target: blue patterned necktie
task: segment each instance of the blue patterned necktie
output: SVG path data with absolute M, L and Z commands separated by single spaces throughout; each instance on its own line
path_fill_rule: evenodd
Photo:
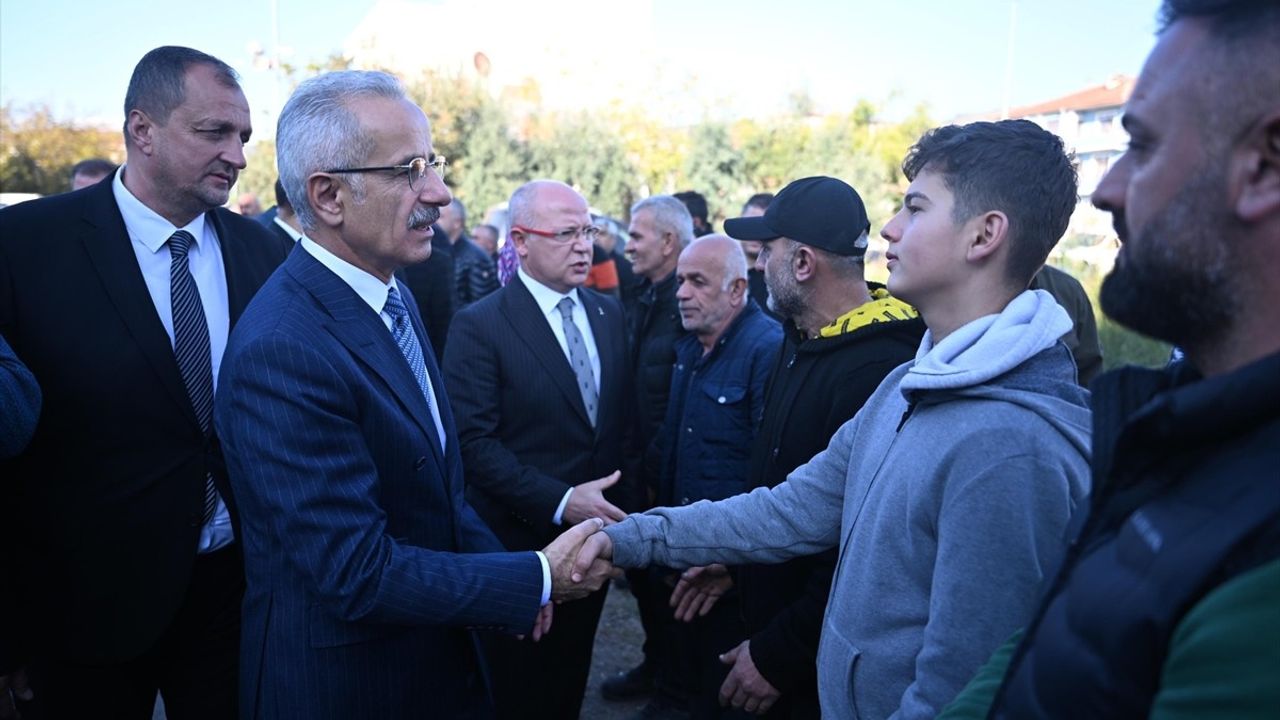
M 183 230 L 177 230 L 168 240 L 171 257 L 171 305 L 174 336 L 174 351 L 179 370 L 201 428 L 206 436 L 210 433 L 213 403 L 213 384 L 210 341 L 207 321 L 198 289 L 189 268 L 188 255 L 194 236 Z M 207 474 L 203 512 L 203 524 L 208 524 L 213 518 L 217 505 L 217 493 L 211 474 Z
M 575 374 L 580 393 L 592 426 L 596 427 L 597 417 L 598 391 L 590 364 L 584 339 L 579 329 L 572 319 L 573 299 L 565 296 L 556 306 L 562 317 L 564 334 L 569 351 L 569 360 Z
M 392 320 L 391 332 L 394 340 L 405 358 L 430 410 L 431 406 L 431 394 L 428 388 L 428 377 L 421 345 L 413 328 L 408 311 L 396 287 L 391 286 L 383 310 Z

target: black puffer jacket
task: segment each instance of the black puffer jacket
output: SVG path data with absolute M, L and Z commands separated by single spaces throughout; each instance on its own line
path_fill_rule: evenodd
M 674 363 L 676 358 L 675 343 L 687 334 L 682 325 L 675 296 L 676 285 L 674 272 L 654 285 L 646 279 L 640 283 L 627 310 L 634 374 L 635 429 L 634 438 L 637 456 L 648 449 L 663 422 L 666 412 Z M 656 478 L 643 478 L 647 485 L 656 484 Z
M 765 397 L 764 414 L 751 460 L 748 488 L 772 487 L 784 481 L 789 473 L 825 448 L 837 429 L 854 416 L 891 370 L 914 357 L 926 326 L 917 318 L 870 324 L 838 336 L 805 339 L 789 321 L 785 326 L 785 341 Z M 789 710 L 782 717 L 819 717 L 815 667 L 819 635 L 836 560 L 836 549 L 816 555 L 799 558 L 777 565 L 743 565 L 739 575 L 743 612 L 751 642 L 752 659 L 762 675 L 783 693 Z M 883 291 L 883 285 L 867 283 L 873 291 Z
M 1147 718 L 1158 692 L 1177 693 L 1165 685 L 1166 662 L 1177 655 L 1175 630 L 1183 618 L 1213 591 L 1243 573 L 1280 558 L 1280 495 L 1276 483 L 1280 461 L 1280 354 L 1274 354 L 1227 374 L 1204 379 L 1183 362 L 1164 370 L 1124 368 L 1101 376 L 1094 386 L 1093 492 L 1089 509 L 1059 571 L 1013 657 L 990 718 Z M 1231 690 L 1213 685 L 1214 698 L 1231 707 Z
M 451 247 L 454 257 L 454 271 L 456 283 L 456 296 L 459 309 L 472 303 L 497 290 L 500 286 L 495 261 L 464 234 Z

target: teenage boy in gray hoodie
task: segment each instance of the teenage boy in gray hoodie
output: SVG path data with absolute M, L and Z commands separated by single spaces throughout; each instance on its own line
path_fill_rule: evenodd
M 1059 339 L 1072 327 L 1066 312 L 1044 291 L 1026 289 L 1066 227 L 1076 199 L 1076 175 L 1059 139 L 1026 120 L 939 127 L 920 139 L 903 163 L 911 182 L 901 210 L 881 232 L 889 242 L 889 292 L 916 307 L 929 326 L 915 359 L 892 371 L 859 413 L 836 433 L 828 447 L 778 485 L 723 500 L 636 514 L 589 539 L 577 561 L 583 569 L 595 557 L 609 557 L 620 567 L 778 562 L 837 546 L 839 558 L 822 632 L 817 669 L 824 718 L 932 718 L 957 692 L 988 655 L 1031 616 L 1038 584 L 1060 559 L 1067 520 L 1088 489 L 1089 413 L 1071 355 Z M 750 700 L 722 697 L 721 701 L 755 711 Z

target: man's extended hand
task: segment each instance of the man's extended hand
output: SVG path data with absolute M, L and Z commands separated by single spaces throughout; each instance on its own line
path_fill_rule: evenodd
M 612 540 L 607 533 L 598 532 L 586 539 L 578 553 L 572 569 L 572 578 L 574 582 L 578 582 L 589 574 L 598 563 L 611 561 L 613 548 Z
M 621 475 L 620 471 L 615 471 L 611 475 L 575 486 L 571 492 L 562 517 L 566 523 L 579 523 L 590 518 L 601 518 L 605 525 L 620 521 L 626 517 L 626 513 L 606 500 L 603 495 L 603 491 L 617 483 Z
M 606 559 L 587 563 L 579 573 L 576 563 L 584 544 L 603 527 L 604 521 L 599 518 L 590 518 L 579 523 L 563 533 L 543 550 L 549 564 L 552 578 L 552 599 L 559 602 L 581 598 L 598 589 L 610 578 L 619 574 Z
M 21 668 L 8 675 L 0 675 L 0 719 L 7 720 L 20 718 L 14 701 L 19 700 L 26 702 L 31 701 L 34 696 L 29 686 L 25 670 Z
M 718 562 L 710 565 L 690 568 L 682 573 L 670 599 L 670 606 L 675 608 L 674 618 L 689 623 L 696 617 L 705 616 L 722 596 L 733 586 L 733 581 L 726 567 Z
M 732 666 L 720 690 L 719 697 L 721 705 L 728 705 L 755 714 L 765 714 L 776 702 L 782 694 L 759 673 L 750 655 L 750 640 L 746 640 L 736 647 L 720 656 L 721 662 Z

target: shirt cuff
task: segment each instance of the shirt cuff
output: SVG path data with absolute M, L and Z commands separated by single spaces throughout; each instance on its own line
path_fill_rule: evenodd
M 541 565 L 543 581 L 542 592 L 540 600 L 540 607 L 547 605 L 551 597 L 551 576 L 549 563 L 545 555 L 542 551 L 535 551 Z
M 563 524 L 563 514 L 574 488 L 570 487 L 565 493 L 556 510 L 553 516 L 553 524 L 558 526 Z

